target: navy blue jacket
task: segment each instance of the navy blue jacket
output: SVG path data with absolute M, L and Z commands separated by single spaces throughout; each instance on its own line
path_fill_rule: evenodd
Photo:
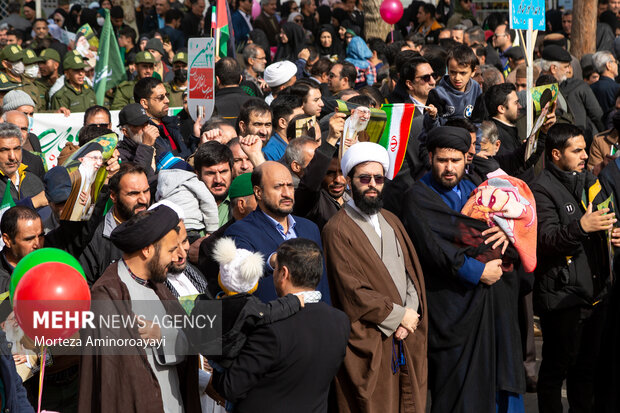
M 248 39 L 250 31 L 250 27 L 245 19 L 239 10 L 236 10 L 232 15 L 232 22 L 234 31 L 235 43 L 237 44 Z
M 158 31 L 164 35 L 168 35 L 169 39 L 174 51 L 177 52 L 182 49 L 187 47 L 186 39 L 184 34 L 182 31 L 175 29 L 170 26 L 166 25 Z
M 258 208 L 243 219 L 232 224 L 225 232 L 225 236 L 233 238 L 237 247 L 254 252 L 260 252 L 266 261 L 284 240 L 269 218 Z M 254 294 L 264 302 L 268 302 L 278 298 L 273 282 L 273 272 L 266 262 L 263 277 L 259 281 L 258 289 Z M 317 243 L 322 250 L 322 246 L 319 229 L 316 224 L 304 218 L 292 215 L 296 223 L 295 230 L 298 238 L 304 238 L 309 239 Z M 322 301 L 330 303 L 329 287 L 324 265 L 323 275 L 317 287 L 322 294 Z
M 620 88 L 620 85 L 611 78 L 606 76 L 601 76 L 599 80 L 590 86 L 599 103 L 603 111 L 603 121 L 605 122 L 609 113 L 614 109 L 616 98 L 616 94 Z
M 18 374 L 6 338 L 4 331 L 0 330 L 0 378 L 4 386 L 3 402 L 5 411 L 15 413 L 34 413 L 34 409 L 30 404 L 27 398 L 27 393 L 23 385 L 22 380 Z

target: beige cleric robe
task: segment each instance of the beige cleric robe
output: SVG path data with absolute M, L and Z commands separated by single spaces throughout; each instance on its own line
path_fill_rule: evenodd
M 379 220 L 383 234 L 391 229 L 404 253 L 405 268 L 415 288 L 419 302 L 420 321 L 416 330 L 405 339 L 403 346 L 406 360 L 408 380 L 403 380 L 402 374 L 392 374 L 392 364 L 393 336 L 384 334 L 386 319 L 394 316 L 394 304 L 403 306 L 403 286 L 397 286 L 370 239 L 378 236 L 370 224 L 363 225 L 364 218 L 347 205 L 336 214 L 324 227 L 322 235 L 332 302 L 334 306 L 343 310 L 351 319 L 351 333 L 344 362 L 334 381 L 338 412 L 425 412 L 427 389 L 427 335 L 428 321 L 425 291 L 422 271 L 414 248 L 400 221 L 390 212 L 383 209 Z M 399 383 L 410 383 L 401 392 Z

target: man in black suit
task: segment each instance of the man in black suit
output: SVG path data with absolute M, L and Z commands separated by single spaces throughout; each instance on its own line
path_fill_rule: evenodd
M 315 242 L 307 239 L 295 238 L 282 243 L 277 250 L 273 280 L 278 295 L 294 294 L 303 296 L 305 305 L 299 312 L 287 319 L 260 327 L 249 334 L 247 342 L 230 368 L 221 373 L 214 372 L 213 385 L 218 393 L 235 404 L 235 412 L 326 412 L 330 384 L 344 358 L 350 330 L 350 321 L 344 313 L 319 301 L 321 293 L 315 290 L 323 272 L 323 261 L 321 249 Z

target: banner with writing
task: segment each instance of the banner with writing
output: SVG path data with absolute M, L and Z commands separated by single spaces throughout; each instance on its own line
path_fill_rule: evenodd
M 202 115 L 203 122 L 210 118 L 214 107 L 214 95 L 215 81 L 214 68 L 215 38 L 190 38 L 188 41 L 188 111 L 191 117 L 195 120 Z

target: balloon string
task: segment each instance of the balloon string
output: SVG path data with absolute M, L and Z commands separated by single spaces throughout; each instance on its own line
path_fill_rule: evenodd
M 41 411 L 42 394 L 43 388 L 44 373 L 46 362 L 46 356 L 47 346 L 43 346 L 43 351 L 41 361 L 40 373 L 39 382 L 38 403 L 38 408 L 37 413 L 40 413 Z
M 391 36 L 392 44 L 394 41 L 394 34 L 393 36 L 394 30 L 394 25 L 392 25 Z

